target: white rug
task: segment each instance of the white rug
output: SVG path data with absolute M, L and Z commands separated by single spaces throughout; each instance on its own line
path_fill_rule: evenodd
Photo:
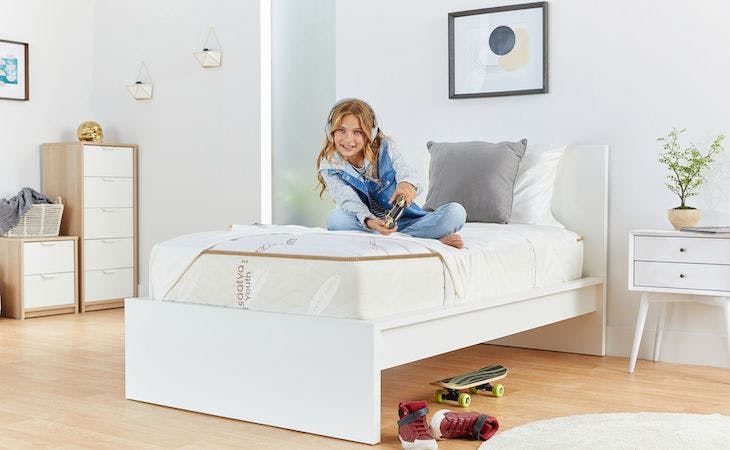
M 730 449 L 730 417 L 717 414 L 711 415 L 663 413 L 617 413 L 613 414 L 593 414 L 563 417 L 534 422 L 498 433 L 480 446 L 478 450 L 501 449 L 677 449 Z

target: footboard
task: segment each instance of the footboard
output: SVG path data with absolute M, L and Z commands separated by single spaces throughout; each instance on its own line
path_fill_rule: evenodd
M 195 304 L 170 303 L 145 299 L 126 299 L 125 304 L 125 368 L 126 398 L 151 403 L 345 439 L 374 444 L 380 441 L 380 375 L 374 326 L 369 322 L 233 309 Z M 355 405 L 342 414 L 343 404 Z

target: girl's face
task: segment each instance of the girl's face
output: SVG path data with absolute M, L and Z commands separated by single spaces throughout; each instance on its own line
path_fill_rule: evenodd
M 358 119 L 354 114 L 348 114 L 343 117 L 339 126 L 335 129 L 333 134 L 335 149 L 349 162 L 358 166 L 362 165 L 364 158 L 363 152 L 366 141 L 366 137 Z

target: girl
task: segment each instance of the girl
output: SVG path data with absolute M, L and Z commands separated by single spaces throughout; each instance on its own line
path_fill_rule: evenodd
M 364 101 L 357 99 L 345 99 L 338 102 L 332 107 L 326 123 L 326 139 L 316 159 L 321 197 L 325 189 L 329 190 L 338 206 L 328 215 L 327 226 L 328 230 L 370 230 L 385 235 L 398 231 L 417 237 L 438 239 L 448 245 L 458 248 L 463 248 L 463 239 L 456 233 L 464 225 L 466 217 L 465 209 L 459 203 L 448 203 L 431 212 L 423 210 L 413 202 L 421 188 L 410 167 L 404 162 L 401 154 L 394 149 L 392 143 L 379 129 L 373 109 Z M 395 227 L 389 229 L 385 224 L 384 219 L 398 195 L 404 195 L 407 208 Z

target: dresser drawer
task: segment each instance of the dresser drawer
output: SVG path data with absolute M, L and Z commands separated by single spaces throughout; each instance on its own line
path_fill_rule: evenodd
M 727 291 L 730 291 L 730 266 L 726 265 L 649 262 L 635 261 L 634 266 L 634 285 L 642 287 Z
M 133 178 L 107 177 L 87 177 L 84 178 L 84 207 L 134 207 L 134 202 Z
M 75 305 L 75 281 L 74 272 L 70 273 L 27 275 L 24 276 L 24 287 L 23 300 L 25 309 L 45 307 Z
M 134 237 L 134 213 L 133 208 L 84 208 L 84 236 L 87 239 Z
M 121 269 L 115 269 L 84 271 L 84 302 L 97 301 L 133 297 L 134 293 L 134 268 L 125 268 Z
M 634 259 L 644 261 L 657 261 L 718 264 L 730 264 L 730 239 L 678 237 L 644 236 L 634 236 Z
M 49 273 L 70 272 L 74 272 L 74 241 L 68 240 L 58 241 L 26 242 L 23 245 L 23 265 L 24 275 L 44 274 Z
M 133 238 L 124 238 L 120 239 L 104 239 L 84 240 L 84 257 L 83 262 L 84 266 L 84 270 L 95 270 L 130 267 L 134 266 L 134 242 Z
M 133 177 L 133 158 L 132 149 L 127 147 L 114 147 L 92 146 L 85 145 L 83 150 L 84 170 L 83 176 L 129 177 Z

